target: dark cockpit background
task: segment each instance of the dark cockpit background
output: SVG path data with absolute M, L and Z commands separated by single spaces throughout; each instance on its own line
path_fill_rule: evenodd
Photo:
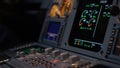
M 22 0 L 17 2 L 17 0 L 15 0 L 12 2 L 8 2 L 7 0 L 5 1 L 6 0 L 1 0 L 0 5 L 0 50 L 5 50 L 7 48 L 18 46 L 22 44 L 32 43 L 33 42 L 37 41 L 39 37 L 39 33 L 41 32 L 42 25 L 45 17 L 46 11 L 48 9 L 41 8 L 41 2 L 34 3 L 32 2 L 22 1 Z
M 120 11 L 119 6 L 120 8 L 120 0 L 0 0 L 0 68 L 119 68 L 120 66 L 120 43 L 119 45 L 120 39 Z

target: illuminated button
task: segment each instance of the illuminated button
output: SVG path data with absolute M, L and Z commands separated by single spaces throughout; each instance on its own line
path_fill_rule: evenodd
M 114 41 L 114 37 L 110 37 L 110 41 Z
M 112 36 L 114 36 L 116 32 L 116 30 L 114 29 L 112 29 Z
M 109 41 L 109 44 L 113 44 L 113 41 Z
M 20 56 L 20 52 L 18 50 L 16 53 L 16 56 Z
M 21 51 L 20 54 L 21 57 L 25 57 L 25 55 L 23 51 Z
M 59 60 L 55 59 L 51 61 L 53 62 L 52 63 L 56 64 L 57 62 L 58 64 Z
M 116 35 L 115 34 L 115 32 L 112 32 L 112 36 Z
M 80 60 L 79 56 L 75 55 L 73 55 L 69 57 L 70 61 L 73 63 L 74 63 Z
M 114 39 L 114 37 L 110 37 L 109 44 L 109 45 L 113 45 Z
M 60 50 L 54 50 L 52 53 L 52 57 L 54 57 L 54 58 L 58 56 L 59 54 L 60 56 Z
M 65 60 L 69 58 L 69 53 L 65 52 L 66 53 L 61 53 L 60 56 L 61 60 Z
M 35 53 L 35 49 L 33 48 L 30 49 L 30 50 L 33 55 Z
M 46 48 L 45 50 L 45 54 L 48 55 L 52 52 L 52 48 Z
M 36 52 L 40 52 L 41 48 L 36 48 L 34 49 Z
M 71 64 L 71 67 L 68 68 L 79 68 L 81 67 L 77 64 Z
M 91 62 L 87 62 L 86 64 L 86 68 L 91 68 L 93 66 Z

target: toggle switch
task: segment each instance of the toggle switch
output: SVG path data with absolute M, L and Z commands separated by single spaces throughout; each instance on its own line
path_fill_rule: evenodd
M 45 50 L 45 54 L 48 55 L 52 52 L 52 48 L 46 48 Z
M 60 58 L 62 61 L 68 59 L 69 57 L 69 53 L 65 52 L 60 54 Z
M 70 56 L 69 58 L 71 62 L 72 63 L 76 63 L 74 62 L 80 61 L 80 60 L 79 56 L 75 55 Z
M 52 53 L 52 55 L 54 58 L 58 56 L 59 54 L 60 56 L 60 50 L 54 50 Z

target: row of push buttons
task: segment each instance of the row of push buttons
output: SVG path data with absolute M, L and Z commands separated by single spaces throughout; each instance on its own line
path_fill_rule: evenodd
M 111 52 L 112 47 L 114 43 L 114 37 L 116 33 L 116 29 L 113 28 L 112 31 L 109 41 L 109 44 L 107 50 L 107 54 L 108 56 Z

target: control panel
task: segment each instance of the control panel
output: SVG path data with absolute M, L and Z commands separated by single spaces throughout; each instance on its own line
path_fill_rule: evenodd
M 47 9 L 46 16 L 41 29 L 39 39 L 36 43 L 36 41 L 29 44 L 21 45 L 21 44 L 14 48 L 11 48 L 1 53 L 0 51 L 0 68 L 119 68 L 120 66 L 120 1 L 118 0 L 52 0 Z
M 77 54 L 73 54 L 68 51 L 61 50 L 56 48 L 52 48 L 50 47 L 46 48 L 41 46 L 28 46 L 30 47 L 26 47 L 21 49 L 16 50 L 15 48 L 16 53 L 15 51 L 14 55 L 15 53 L 15 59 L 11 59 L 11 60 L 7 62 L 7 64 L 13 66 L 13 68 L 19 68 L 22 67 L 23 65 L 23 68 L 25 67 L 28 68 L 28 67 L 33 68 L 88 68 L 92 67 L 97 64 L 97 61 L 94 60 L 93 62 L 92 60 L 85 58 L 87 59 L 83 58 L 85 59 L 79 57 Z M 20 67 L 17 66 L 17 64 L 17 63 L 22 63 L 20 64 L 18 64 L 19 66 L 20 65 Z
M 82 67 L 86 67 L 90 68 L 92 65 L 93 64 L 86 59 L 86 62 L 85 59 L 80 61 L 80 60 L 79 56 L 75 55 L 76 54 L 70 55 L 70 54 L 69 52 L 65 52 L 58 49 L 49 48 L 45 48 L 37 46 L 38 47 L 32 46 L 34 47 L 29 47 L 24 49 L 18 50 L 16 53 L 17 58 L 15 58 L 19 61 L 21 61 L 25 63 L 30 65 L 31 67 L 36 68 L 76 68 L 74 67 L 78 68 Z

